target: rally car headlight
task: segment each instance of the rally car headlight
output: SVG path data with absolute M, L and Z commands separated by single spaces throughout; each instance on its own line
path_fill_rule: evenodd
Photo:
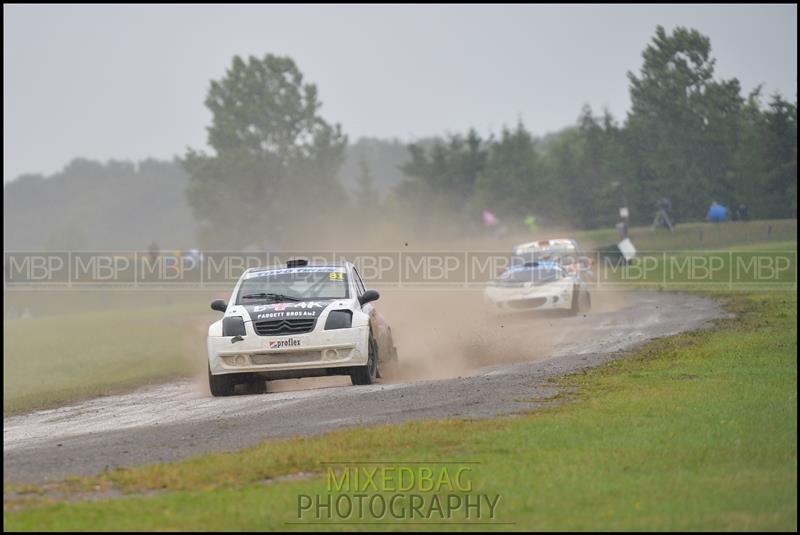
M 352 324 L 352 311 L 348 310 L 335 310 L 330 312 L 327 318 L 325 326 L 325 330 L 341 329 L 346 328 L 350 328 Z
M 222 336 L 244 336 L 246 332 L 242 316 L 232 316 L 223 318 L 223 329 Z

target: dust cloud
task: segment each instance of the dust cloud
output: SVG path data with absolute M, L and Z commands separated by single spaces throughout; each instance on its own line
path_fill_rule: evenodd
M 583 315 L 573 318 L 560 311 L 544 311 L 498 315 L 490 313 L 483 300 L 482 289 L 406 289 L 381 289 L 381 298 L 375 305 L 391 326 L 398 353 L 398 366 L 391 370 L 383 370 L 381 383 L 386 384 L 409 381 L 450 379 L 469 376 L 499 365 L 549 359 L 558 346 L 592 340 L 593 332 L 585 324 Z M 272 381 L 267 382 L 269 392 L 277 392 L 338 387 L 351 385 L 349 376 L 332 376 Z M 592 308 L 586 316 L 610 313 L 623 308 L 629 304 L 623 291 L 603 290 L 592 292 Z M 204 375 L 197 383 L 199 389 L 206 388 Z
M 548 359 L 558 346 L 592 339 L 592 333 L 579 318 L 569 318 L 565 311 L 555 310 L 493 314 L 484 301 L 482 287 L 476 286 L 465 288 L 400 287 L 377 284 L 373 287 L 381 292 L 381 299 L 374 304 L 391 327 L 398 352 L 399 365 L 395 369 L 382 371 L 382 383 L 458 378 L 474 374 L 489 367 L 506 364 Z M 396 246 L 395 251 L 490 251 L 494 254 L 510 254 L 516 244 L 544 238 L 570 236 L 570 231 L 565 229 L 501 236 L 479 235 L 457 239 L 443 232 L 430 231 L 424 236 L 410 236 L 399 226 L 391 226 L 384 222 L 377 236 L 375 232 L 365 235 L 360 247 L 349 238 L 338 240 L 334 237 L 326 244 L 331 248 L 360 251 L 367 254 L 371 247 L 378 251 L 392 250 L 386 244 Z M 346 375 L 269 381 L 268 392 L 276 392 L 349 386 L 350 380 Z M 592 306 L 589 315 L 603 314 L 621 309 L 628 304 L 623 290 L 591 290 Z M 204 384 L 204 374 L 198 384 Z
M 4 370 L 10 372 L 4 384 L 7 395 L 36 389 L 41 371 L 37 360 L 28 358 L 28 353 L 51 355 L 49 373 L 68 393 L 94 376 L 97 392 L 106 392 L 105 385 L 123 381 L 139 384 L 167 380 L 171 376 L 190 376 L 200 395 L 208 396 L 205 336 L 208 325 L 220 317 L 208 307 L 212 299 L 229 297 L 230 287 L 202 288 L 189 285 L 174 289 L 118 289 L 111 287 L 51 291 L 21 290 L 4 291 L 6 329 Z M 570 318 L 558 311 L 495 316 L 489 313 L 480 286 L 465 288 L 402 287 L 366 282 L 382 293 L 375 306 L 392 328 L 400 364 L 390 375 L 385 369 L 382 382 L 447 379 L 469 375 L 490 366 L 549 358 L 556 347 L 591 335 L 578 318 Z M 479 251 L 495 255 L 510 254 L 515 244 L 544 238 L 570 236 L 566 229 L 498 236 L 480 232 L 454 231 L 454 224 L 442 224 L 422 235 L 401 224 L 384 221 L 360 234 L 342 233 L 325 240 L 309 230 L 308 238 L 294 241 L 290 251 L 338 251 L 355 251 L 354 255 L 388 252 L 446 251 L 464 253 Z M 348 376 L 269 381 L 267 388 L 271 392 L 342 386 L 349 384 Z M 624 294 L 594 291 L 591 314 L 601 314 L 625 306 Z M 50 332 L 50 339 L 31 343 L 27 332 Z M 105 371 L 101 378 L 91 372 L 100 365 Z M 21 351 L 23 338 L 29 351 Z M 69 363 L 82 362 L 79 368 Z
M 528 312 L 500 315 L 492 314 L 484 303 L 482 290 L 452 290 L 386 291 L 382 294 L 381 311 L 391 323 L 398 351 L 400 366 L 390 380 L 444 379 L 465 376 L 487 367 L 518 362 L 544 360 L 551 355 L 556 346 L 591 335 L 584 330 L 581 318 L 569 318 L 561 311 Z M 593 293 L 593 309 L 586 314 L 609 312 L 625 306 L 624 294 L 605 291 Z

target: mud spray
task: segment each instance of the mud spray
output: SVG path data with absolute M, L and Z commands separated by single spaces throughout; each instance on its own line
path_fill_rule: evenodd
M 392 322 L 401 365 L 394 379 L 405 380 L 440 379 L 469 375 L 486 367 L 517 362 L 547 359 L 554 347 L 579 336 L 582 326 L 581 317 L 568 318 L 560 311 L 548 311 L 502 315 L 490 314 L 481 290 L 420 290 L 384 292 L 385 299 L 383 312 Z M 604 292 L 599 295 L 595 294 L 595 314 L 615 309 L 625 304 L 620 295 Z
M 391 375 L 382 377 L 383 383 L 454 378 L 466 376 L 485 371 L 487 367 L 518 362 L 544 360 L 551 356 L 555 347 L 593 336 L 587 329 L 583 316 L 567 317 L 560 311 L 548 311 L 502 315 L 490 314 L 483 300 L 482 291 L 477 289 L 449 290 L 420 289 L 414 290 L 393 288 L 381 290 L 381 300 L 375 305 L 390 323 L 398 350 L 399 366 Z M 273 392 L 349 385 L 351 381 L 346 377 L 324 377 L 268 382 L 268 391 Z M 618 291 L 594 291 L 591 315 L 609 313 L 626 306 L 625 294 Z
M 398 351 L 399 367 L 388 376 L 384 372 L 383 383 L 454 378 L 478 373 L 488 367 L 518 362 L 543 360 L 552 356 L 554 347 L 592 336 L 581 317 L 570 318 L 560 311 L 549 311 L 495 315 L 491 314 L 483 298 L 483 288 L 415 288 L 377 285 L 382 297 L 375 305 L 391 326 Z M 562 229 L 535 236 L 529 234 L 505 236 L 501 241 L 494 237 L 478 236 L 454 240 L 453 236 L 440 236 L 428 232 L 422 240 L 416 235 L 413 240 L 395 226 L 386 226 L 375 236 L 357 243 L 337 241 L 334 236 L 324 242 L 325 247 L 337 250 L 368 251 L 372 248 L 378 251 L 440 251 L 444 250 L 510 252 L 515 244 L 546 237 L 569 236 L 570 231 Z M 348 376 L 327 377 L 272 381 L 268 383 L 268 392 L 276 392 L 350 385 Z M 592 293 L 591 315 L 613 312 L 627 305 L 623 291 L 594 289 Z M 207 391 L 204 366 L 197 378 L 198 388 Z M 320 243 L 304 243 L 305 248 L 324 245 Z M 298 245 L 294 250 L 305 250 Z

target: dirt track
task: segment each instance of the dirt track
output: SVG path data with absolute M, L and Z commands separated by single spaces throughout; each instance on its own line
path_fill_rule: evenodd
M 723 314 L 714 301 L 699 297 L 666 293 L 634 292 L 612 307 L 597 307 L 590 315 L 571 318 L 545 316 L 497 322 L 504 340 L 525 340 L 513 348 L 514 358 L 486 360 L 474 356 L 498 351 L 499 338 L 474 339 L 468 351 L 474 358 L 460 359 L 457 366 L 441 366 L 446 373 L 426 375 L 423 369 L 437 369 L 426 354 L 426 367 L 410 355 L 424 355 L 411 338 L 399 341 L 402 360 L 408 352 L 410 365 L 401 380 L 365 387 L 349 387 L 349 380 L 337 378 L 270 383 L 271 394 L 213 399 L 198 383 L 189 380 L 143 388 L 129 394 L 104 397 L 68 406 L 4 419 L 4 482 L 35 482 L 57 479 L 74 474 L 93 474 L 108 468 L 173 460 L 204 453 L 236 449 L 274 438 L 323 433 L 337 428 L 446 417 L 483 418 L 534 408 L 555 391 L 547 379 L 608 361 L 646 340 L 702 327 Z M 556 333 L 544 338 L 534 333 Z M 441 363 L 451 362 L 445 354 Z M 499 347 L 501 355 L 509 348 Z

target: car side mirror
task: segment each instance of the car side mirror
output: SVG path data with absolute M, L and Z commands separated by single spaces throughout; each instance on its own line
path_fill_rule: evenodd
M 211 309 L 217 311 L 222 312 L 224 313 L 227 309 L 227 305 L 225 301 L 220 299 L 217 299 L 211 303 Z
M 359 302 L 362 306 L 370 302 L 375 301 L 379 299 L 380 295 L 376 290 L 366 290 L 359 298 Z

